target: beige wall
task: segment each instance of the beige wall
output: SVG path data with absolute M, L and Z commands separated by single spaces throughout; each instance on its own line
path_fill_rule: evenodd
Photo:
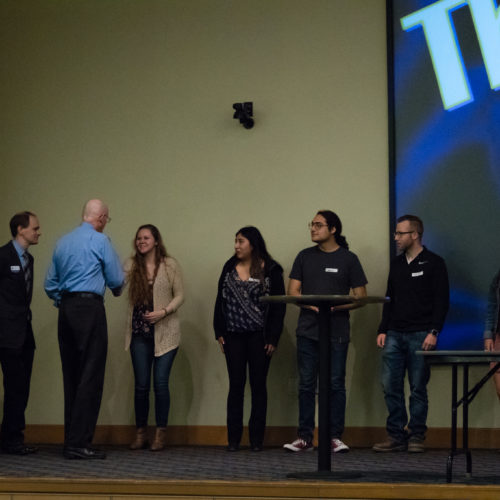
M 215 342 L 211 326 L 217 279 L 223 263 L 232 253 L 233 235 L 240 226 L 252 223 L 261 229 L 269 248 L 288 274 L 296 252 L 310 244 L 306 225 L 318 208 L 331 208 L 340 214 L 351 249 L 358 254 L 368 277 L 370 294 L 383 295 L 388 267 L 388 185 L 387 116 L 384 0 L 4 0 L 0 6 L 1 185 L 2 240 L 8 240 L 7 221 L 13 212 L 27 208 L 38 213 L 44 233 L 38 247 L 32 250 L 37 262 L 33 308 L 37 345 L 31 395 L 27 416 L 29 424 L 62 424 L 62 382 L 56 335 L 57 312 L 43 292 L 43 279 L 56 239 L 79 223 L 80 206 L 90 197 L 101 197 L 109 203 L 112 222 L 106 229 L 123 260 L 131 253 L 131 240 L 138 225 L 149 221 L 160 227 L 170 253 L 179 259 L 185 274 L 187 300 L 181 310 L 183 339 L 171 378 L 172 404 L 170 423 L 180 425 L 224 425 L 227 378 L 224 360 Z M 351 426 L 384 425 L 385 411 L 378 375 L 380 359 L 373 342 L 380 311 L 377 305 L 353 313 L 353 339 L 349 357 L 347 424 Z M 125 298 L 107 298 L 110 345 L 100 424 L 133 424 L 133 383 L 129 356 L 123 349 Z M 297 418 L 294 328 L 298 312 L 290 305 L 282 338 L 269 375 L 269 425 L 295 426 Z M 232 103 L 253 100 L 256 128 L 247 131 L 232 118 Z M 447 425 L 448 404 L 437 401 L 431 424 Z

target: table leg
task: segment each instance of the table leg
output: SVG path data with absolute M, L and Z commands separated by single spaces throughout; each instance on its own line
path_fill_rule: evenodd
M 452 411 L 451 434 L 451 447 L 447 462 L 447 469 L 446 473 L 447 483 L 450 483 L 452 480 L 452 474 L 453 458 L 456 453 L 457 433 L 457 366 L 452 364 Z
M 330 434 L 330 372 L 331 356 L 330 323 L 330 312 L 332 304 L 322 303 L 319 306 L 318 324 L 319 328 L 319 389 L 318 454 L 318 470 L 314 472 L 310 471 L 289 473 L 287 477 L 299 479 L 314 480 L 327 480 L 352 479 L 360 477 L 362 473 L 349 471 L 336 473 L 332 468 L 332 458 Z
M 331 471 L 330 405 L 330 383 L 331 364 L 330 318 L 330 307 L 328 304 L 319 306 L 319 316 L 318 320 L 319 326 L 319 398 L 318 433 L 318 471 Z
M 466 456 L 466 477 L 469 478 L 471 477 L 472 469 L 472 462 L 471 453 L 469 449 L 468 442 L 468 408 L 469 404 L 468 393 L 469 365 L 464 363 L 463 370 L 463 394 L 464 396 L 462 401 L 463 409 L 463 434 L 462 438 L 463 446 L 463 450 Z

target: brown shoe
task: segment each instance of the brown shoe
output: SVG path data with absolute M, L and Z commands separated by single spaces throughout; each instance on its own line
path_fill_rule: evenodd
M 425 450 L 425 448 L 423 440 L 421 439 L 410 438 L 408 442 L 408 452 L 411 453 L 423 453 Z
M 145 427 L 140 427 L 142 428 L 137 428 L 136 433 L 136 434 L 134 441 L 128 447 L 132 450 L 137 450 L 147 448 L 148 444 L 147 433 L 147 428 Z
M 160 451 L 164 449 L 165 448 L 166 440 L 166 427 L 158 427 L 156 430 L 155 437 L 152 444 L 150 448 L 151 451 Z
M 407 448 L 407 442 L 400 442 L 393 439 L 389 437 L 386 441 L 379 443 L 375 444 L 372 448 L 373 451 L 378 452 L 390 452 L 405 451 Z

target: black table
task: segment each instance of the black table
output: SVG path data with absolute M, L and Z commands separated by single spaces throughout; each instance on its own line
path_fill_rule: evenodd
M 468 407 L 483 385 L 490 379 L 500 366 L 500 352 L 496 351 L 440 351 L 418 351 L 416 353 L 424 356 L 429 365 L 450 365 L 452 368 L 452 405 L 451 434 L 451 446 L 449 455 L 447 460 L 446 479 L 449 484 L 452 480 L 453 457 L 462 451 L 466 456 L 466 477 L 470 478 L 472 474 L 472 460 L 471 453 L 468 447 Z M 491 362 L 496 362 L 496 365 L 488 371 L 486 375 L 469 391 L 469 365 L 489 364 Z M 460 405 L 462 405 L 463 415 L 463 425 L 462 450 L 457 451 L 457 411 Z M 460 365 L 463 367 L 463 394 L 460 400 L 457 399 L 457 372 Z
M 299 296 L 285 295 L 278 296 L 267 296 L 261 297 L 261 301 L 268 303 L 291 303 L 299 305 L 306 305 L 317 306 L 319 310 L 318 316 L 319 336 L 319 400 L 318 423 L 318 470 L 314 472 L 309 471 L 289 474 L 288 477 L 303 479 L 333 479 L 331 468 L 330 406 L 330 315 L 331 307 L 340 305 L 353 304 L 359 307 L 371 303 L 387 302 L 389 298 L 370 296 L 358 298 L 348 295 L 303 295 Z M 360 477 L 360 473 L 342 473 L 342 478 L 349 478 Z

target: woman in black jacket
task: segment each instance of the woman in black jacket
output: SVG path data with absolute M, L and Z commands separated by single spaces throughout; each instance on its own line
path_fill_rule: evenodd
M 285 293 L 282 268 L 268 253 L 262 236 L 258 229 L 252 226 L 246 226 L 237 231 L 235 239 L 235 253 L 224 265 L 219 281 L 214 314 L 214 324 L 215 336 L 226 359 L 230 385 L 227 403 L 228 451 L 238 451 L 243 429 L 243 402 L 247 368 L 248 363 L 249 376 L 252 398 L 252 406 L 249 424 L 249 435 L 250 443 L 252 451 L 262 451 L 266 420 L 267 402 L 266 378 L 271 357 L 276 348 L 283 326 L 286 304 L 264 304 L 258 299 L 265 295 L 281 295 Z

